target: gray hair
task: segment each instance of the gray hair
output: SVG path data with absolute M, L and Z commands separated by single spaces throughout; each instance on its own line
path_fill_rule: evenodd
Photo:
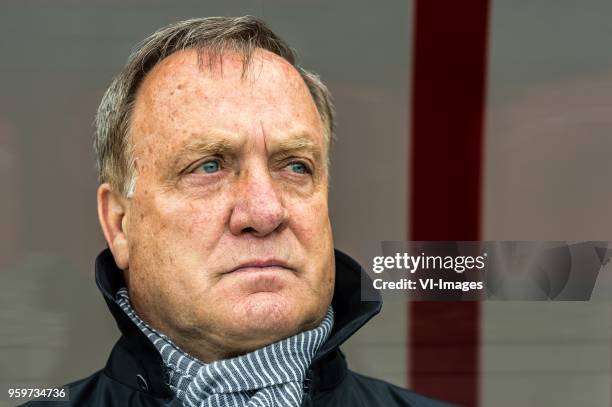
M 129 198 L 133 193 L 136 179 L 133 146 L 129 139 L 130 120 L 138 89 L 148 72 L 159 62 L 175 52 L 187 49 L 197 49 L 200 63 L 204 52 L 207 56 L 210 69 L 225 51 L 233 51 L 242 54 L 245 71 L 254 51 L 259 48 L 272 52 L 289 62 L 300 74 L 309 90 L 325 128 L 328 151 L 334 134 L 335 112 L 330 92 L 317 75 L 297 66 L 295 52 L 260 20 L 252 16 L 242 17 L 216 17 L 192 19 L 172 24 L 162 28 L 151 35 L 139 44 L 131 54 L 125 66 L 113 80 L 103 97 L 96 116 L 94 149 L 96 157 L 99 183 L 108 182 L 112 189 Z

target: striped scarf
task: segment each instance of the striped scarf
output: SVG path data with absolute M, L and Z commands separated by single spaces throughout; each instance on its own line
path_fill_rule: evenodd
M 116 295 L 116 302 L 152 342 L 160 353 L 169 373 L 169 386 L 184 406 L 193 407 L 218 406 L 246 406 L 250 407 L 261 406 L 273 407 L 278 406 L 289 407 L 301 405 L 304 390 L 302 384 L 307 370 L 316 352 L 328 337 L 333 325 L 333 310 L 330 306 L 321 324 L 317 327 L 235 358 L 221 360 L 206 364 L 183 351 L 167 337 L 143 322 L 131 307 L 127 288 L 121 288 Z

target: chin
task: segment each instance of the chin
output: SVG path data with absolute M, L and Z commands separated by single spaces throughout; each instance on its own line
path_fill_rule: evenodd
M 234 308 L 234 312 L 237 314 L 234 320 L 240 323 L 235 326 L 240 332 L 242 336 L 254 342 L 265 342 L 262 346 L 278 341 L 302 331 L 308 320 L 301 311 L 301 307 L 297 303 L 290 301 L 276 293 L 265 292 L 250 295 L 245 301 Z

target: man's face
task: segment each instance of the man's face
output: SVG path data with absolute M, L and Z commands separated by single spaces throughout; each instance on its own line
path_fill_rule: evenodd
M 250 350 L 313 327 L 322 319 L 331 300 L 334 281 L 334 264 L 332 235 L 328 212 L 327 146 L 322 122 L 307 88 L 297 71 L 281 58 L 267 51 L 257 50 L 244 77 L 242 56 L 231 53 L 224 54 L 221 67 L 214 70 L 199 66 L 196 51 L 189 50 L 175 53 L 158 64 L 146 77 L 138 93 L 132 119 L 131 140 L 133 144 L 137 178 L 135 192 L 127 207 L 125 230 L 129 248 L 128 285 L 134 306 L 143 319 L 169 336 L 185 349 L 205 359 L 217 358 Z

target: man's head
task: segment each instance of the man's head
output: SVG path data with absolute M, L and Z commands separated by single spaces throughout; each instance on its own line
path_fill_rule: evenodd
M 104 234 L 118 266 L 124 271 L 133 305 L 141 317 L 189 352 L 207 361 L 246 352 L 312 327 L 320 322 L 331 300 L 334 281 L 333 243 L 327 203 L 329 146 L 333 131 L 333 109 L 328 91 L 316 76 L 296 66 L 291 48 L 253 17 L 190 20 L 164 28 L 144 41 L 105 94 L 97 116 L 96 150 L 101 184 L 98 190 L 98 212 Z

